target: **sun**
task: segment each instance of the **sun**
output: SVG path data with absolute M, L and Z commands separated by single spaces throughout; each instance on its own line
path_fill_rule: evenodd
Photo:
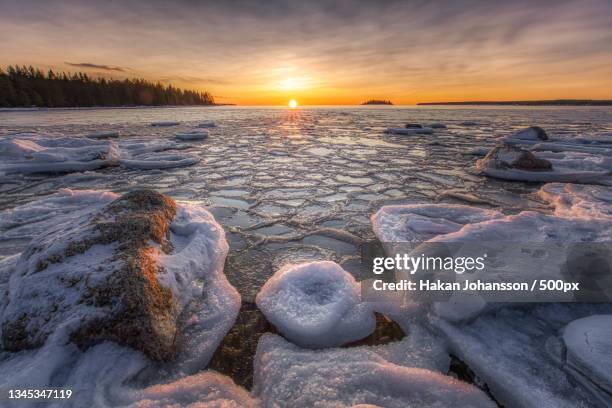
M 288 104 L 291 109 L 295 109 L 298 105 L 298 103 L 295 99 L 291 99 L 288 103 Z

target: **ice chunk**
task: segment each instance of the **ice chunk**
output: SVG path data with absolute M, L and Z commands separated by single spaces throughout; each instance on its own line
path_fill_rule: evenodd
M 515 133 L 508 137 L 510 139 L 526 140 L 535 141 L 541 141 L 548 140 L 549 138 L 545 130 L 538 126 L 532 126 L 521 130 Z
M 275 273 L 262 287 L 256 298 L 257 305 L 271 323 L 293 343 L 306 347 L 327 347 L 336 346 L 366 337 L 375 329 L 375 317 L 369 306 L 360 302 L 360 286 L 351 275 L 334 262 L 322 261 L 295 265 L 287 265 Z
M 342 407 L 350 407 L 360 404 L 370 404 L 392 408 L 419 406 L 438 407 L 460 406 L 479 407 L 493 407 L 497 406 L 482 391 L 470 385 L 426 368 L 405 367 L 390 362 L 380 355 L 366 348 L 353 349 L 307 350 L 301 349 L 272 334 L 265 334 L 260 338 L 255 359 L 255 384 L 253 393 L 261 402 L 263 406 L 273 406 L 282 400 L 289 407 L 325 406 Z
M 189 407 L 194 406 L 228 408 L 232 407 L 239 408 L 253 408 L 258 406 L 255 399 L 244 389 L 236 385 L 230 378 L 211 371 L 205 371 L 194 375 L 186 377 L 172 383 L 156 385 L 147 388 L 141 392 L 139 401 L 132 403 L 131 408 L 140 408 L 175 407 Z
M 414 205 L 395 205 L 382 207 L 371 219 L 374 231 L 379 240 L 384 243 L 417 242 L 423 242 L 438 235 L 459 231 L 464 225 L 499 218 L 503 216 L 501 212 L 463 205 L 443 204 L 416 204 Z
M 132 169 L 150 170 L 151 169 L 164 169 L 180 167 L 190 166 L 199 162 L 200 158 L 194 155 L 188 154 L 161 154 L 159 155 L 150 155 L 141 159 L 123 159 L 120 161 L 121 165 L 127 168 Z
M 600 186 L 569 184 L 555 183 L 549 183 L 540 188 L 538 195 L 555 206 L 555 215 L 565 217 L 577 217 L 586 218 L 590 217 L 601 218 L 612 218 L 612 188 Z
M 404 135 L 425 134 L 433 134 L 434 130 L 431 128 L 387 128 L 385 132 L 385 133 L 396 134 Z
M 98 132 L 93 132 L 85 135 L 85 137 L 95 139 L 116 138 L 120 137 L 119 136 L 119 132 L 117 131 L 96 131 Z
M 167 127 L 176 126 L 180 124 L 180 122 L 174 121 L 160 121 L 156 122 L 152 122 L 151 125 L 151 126 L 156 127 Z
M 430 124 L 429 123 L 428 127 L 434 129 L 444 129 L 448 127 L 446 125 L 442 123 L 436 123 L 438 122 Z
M 566 359 L 569 366 L 584 375 L 600 387 L 612 394 L 612 315 L 595 315 L 573 321 L 563 329 L 563 340 L 567 350 Z
M 15 173 L 58 173 L 80 171 L 86 171 L 118 164 L 119 152 L 114 142 L 106 141 L 98 141 L 82 138 L 51 138 L 40 135 L 27 134 L 22 136 L 11 137 L 0 141 L 0 173 L 10 174 Z
M 180 132 L 175 134 L 175 137 L 180 140 L 190 141 L 197 140 L 202 140 L 207 138 L 208 136 L 208 132 L 206 131 L 194 130 L 193 131 L 185 132 Z

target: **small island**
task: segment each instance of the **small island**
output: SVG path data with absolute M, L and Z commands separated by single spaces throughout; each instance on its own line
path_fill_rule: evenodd
M 385 100 L 371 99 L 361 104 L 364 105 L 393 105 L 393 103 L 389 100 Z

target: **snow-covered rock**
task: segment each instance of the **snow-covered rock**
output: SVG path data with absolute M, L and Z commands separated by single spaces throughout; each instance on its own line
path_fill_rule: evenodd
M 334 262 L 322 261 L 295 265 L 288 265 L 279 270 L 266 282 L 257 295 L 256 302 L 259 308 L 273 325 L 291 341 L 303 347 L 332 347 L 360 339 L 369 335 L 375 329 L 375 317 L 369 305 L 360 302 L 360 286 L 351 275 Z
M 255 359 L 255 383 L 253 392 L 263 406 L 276 406 L 281 400 L 286 407 L 330 406 L 335 407 L 351 407 L 361 404 L 389 407 L 448 407 L 452 406 L 489 407 L 497 406 L 482 391 L 468 384 L 427 368 L 408 367 L 395 364 L 379 353 L 369 348 L 310 350 L 301 349 L 289 343 L 277 335 L 265 334 L 260 338 Z
M 177 126 L 181 123 L 180 122 L 174 121 L 156 121 L 158 122 L 153 122 L 152 121 L 151 126 L 156 127 L 168 127 Z
M 612 395 L 612 315 L 594 315 L 573 321 L 564 328 L 562 337 L 566 352 L 566 362 L 570 368 L 583 375 L 599 387 Z
M 609 158 L 581 153 L 564 152 L 560 153 L 545 153 L 541 152 L 536 155 L 515 145 L 507 145 L 495 146 L 484 158 L 476 162 L 476 168 L 488 176 L 503 179 L 519 181 L 544 182 L 566 182 L 604 184 L 612 183 L 612 162 Z
M 507 137 L 509 139 L 519 140 L 540 141 L 544 141 L 549 139 L 549 138 L 545 130 L 538 126 L 532 126 L 521 130 Z
M 175 137 L 180 140 L 190 141 L 207 139 L 208 135 L 208 131 L 194 130 L 193 131 L 185 132 L 179 132 L 175 134 Z
M 384 133 L 395 134 L 404 135 L 427 134 L 433 134 L 434 130 L 431 128 L 387 128 Z
M 557 183 L 549 183 L 541 187 L 537 195 L 554 206 L 554 211 L 555 215 L 565 217 L 576 217 L 587 218 L 591 217 L 612 219 L 612 187 Z
M 207 329 L 214 339 L 209 356 L 233 322 L 240 304 L 238 295 L 221 274 L 227 247 L 222 229 L 208 212 L 196 206 L 176 206 L 172 200 L 155 192 L 143 190 L 127 194 L 108 203 L 109 193 L 98 193 L 101 204 L 89 206 L 72 216 L 57 217 L 53 226 L 34 239 L 16 262 L 8 287 L 8 301 L 1 311 L 2 343 L 4 350 L 19 350 L 41 346 L 57 332 L 66 332 L 70 341 L 84 348 L 101 341 L 108 340 L 133 347 L 156 359 L 165 359 L 175 354 L 178 316 L 193 299 L 202 296 L 216 297 L 221 309 L 215 312 L 224 316 Z M 62 201 L 61 197 L 42 200 L 40 206 L 46 211 L 45 200 Z M 96 193 L 84 192 L 86 201 Z M 73 202 L 78 194 L 63 198 Z M 208 285 L 200 284 L 205 279 Z
M 111 141 L 97 141 L 85 138 L 56 138 L 35 134 L 24 134 L 6 138 L 0 142 L 0 174 L 25 173 L 59 173 L 79 171 L 86 171 L 104 167 L 118 165 L 119 151 L 115 143 Z

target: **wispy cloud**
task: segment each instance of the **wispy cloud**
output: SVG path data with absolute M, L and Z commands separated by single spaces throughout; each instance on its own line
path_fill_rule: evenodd
M 97 64 L 85 62 L 74 63 L 65 61 L 65 64 L 75 67 L 83 68 L 98 69 L 108 71 L 125 72 L 129 69 L 127 68 L 115 66 L 111 66 L 102 64 Z

